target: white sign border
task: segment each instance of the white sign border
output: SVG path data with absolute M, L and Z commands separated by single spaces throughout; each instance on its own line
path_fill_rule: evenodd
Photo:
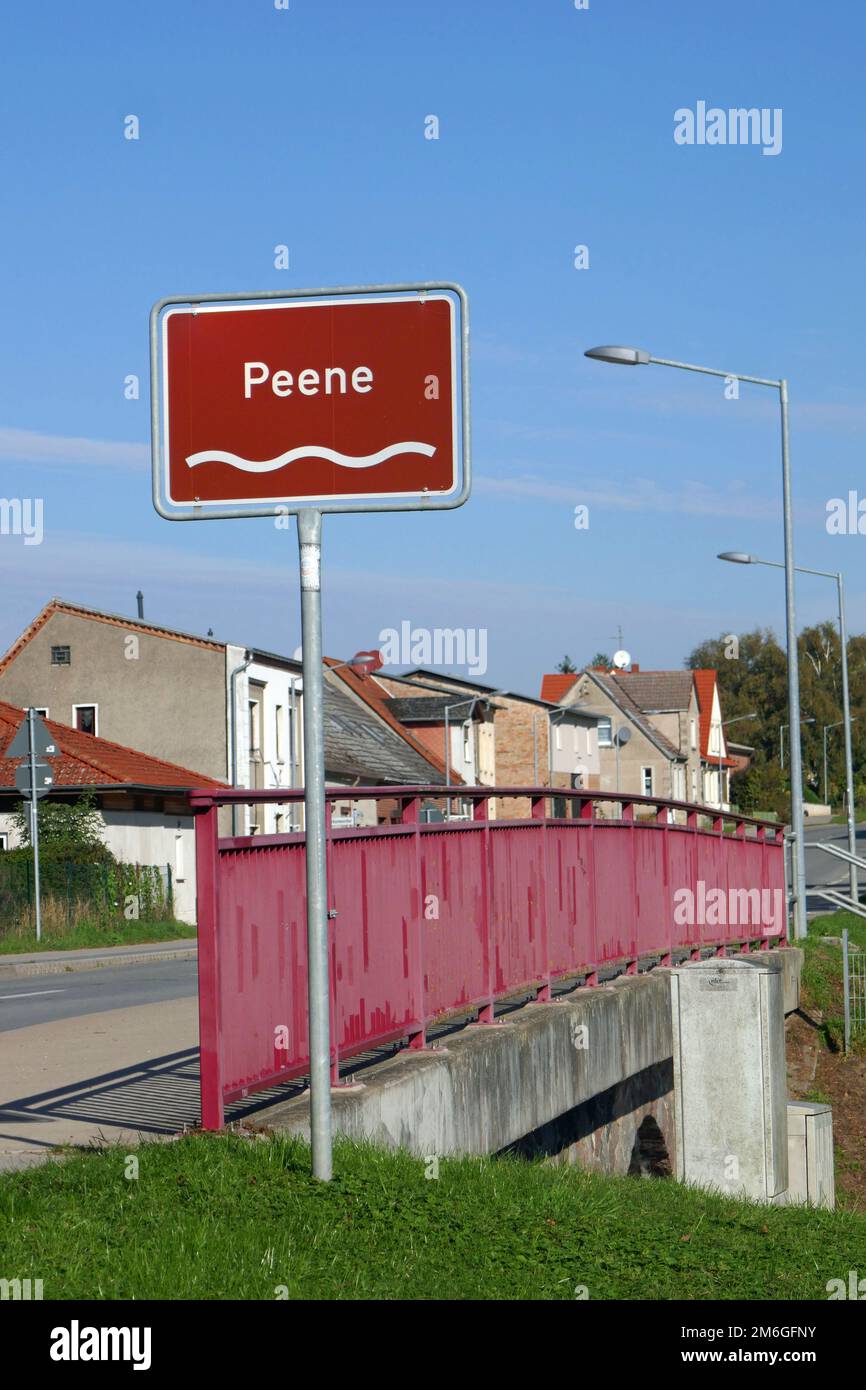
M 309 506 L 321 512 L 369 512 L 453 509 L 467 501 L 471 487 L 471 440 L 469 420 L 469 325 L 467 296 L 461 285 L 452 282 L 430 282 L 413 284 L 322 288 L 318 289 L 167 297 L 154 304 L 150 315 L 152 472 L 154 508 L 167 520 L 208 520 L 292 515 Z M 446 492 L 340 494 L 332 497 L 275 497 L 267 500 L 227 499 L 190 504 L 175 502 L 170 495 L 168 443 L 167 323 L 172 314 L 297 307 L 312 301 L 324 305 L 401 302 L 429 299 L 445 300 L 450 306 L 453 476 L 451 488 Z M 460 344 L 457 340 L 457 305 L 460 309 Z M 457 370 L 458 345 L 460 354 L 460 379 Z M 456 491 L 462 466 L 462 486 Z

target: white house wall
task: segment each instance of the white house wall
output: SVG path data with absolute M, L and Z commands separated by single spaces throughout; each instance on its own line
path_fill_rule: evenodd
M 194 817 L 155 812 L 112 810 L 101 810 L 100 815 L 104 827 L 103 842 L 116 859 L 124 863 L 164 867 L 170 865 L 174 896 L 174 913 L 179 920 L 189 923 L 196 922 L 195 853 Z M 8 835 L 8 849 L 15 849 L 21 842 L 13 827 L 11 814 L 0 812 L 0 832 Z
M 275 666 L 253 661 L 235 681 L 235 710 L 237 785 L 249 786 L 249 758 L 250 754 L 248 705 L 250 682 L 262 686 L 261 709 L 261 738 L 264 788 L 273 788 L 279 786 L 301 788 L 303 784 L 302 737 L 302 677 Z M 282 830 L 289 830 L 289 818 L 295 827 L 302 824 L 299 808 L 293 810 L 290 803 L 265 806 L 263 833 L 277 833 L 277 815 L 283 815 Z M 231 673 L 244 661 L 244 648 L 229 646 L 227 650 L 226 682 L 227 686 L 228 748 L 232 749 L 231 706 Z M 284 710 L 285 744 L 281 758 L 277 758 L 276 712 L 280 705 Z M 294 777 L 290 755 L 290 728 L 293 685 L 295 690 Z M 249 833 L 250 809 L 244 805 L 238 812 L 238 834 Z

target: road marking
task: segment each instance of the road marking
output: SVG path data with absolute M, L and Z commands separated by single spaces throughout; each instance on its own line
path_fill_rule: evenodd
M 6 995 L 0 995 L 0 1000 L 9 999 L 16 999 L 28 997 L 34 997 L 38 995 L 58 994 L 65 991 L 61 989 L 54 989 L 52 990 L 22 992 Z

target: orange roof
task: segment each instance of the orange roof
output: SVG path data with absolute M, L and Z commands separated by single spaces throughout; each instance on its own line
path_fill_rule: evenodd
M 166 788 L 218 788 L 226 785 L 204 775 L 48 719 L 46 724 L 61 753 L 46 759 L 53 771 L 55 788 L 123 786 Z M 18 760 L 3 756 L 25 716 L 25 711 L 0 700 L 0 790 L 14 787 Z
M 717 670 L 693 670 L 700 715 L 700 749 L 701 757 L 717 766 L 719 760 L 718 755 L 709 751 L 709 744 L 714 692 L 717 686 Z M 723 766 L 736 766 L 735 761 L 725 756 L 721 760 Z M 724 733 L 722 729 L 721 735 L 724 742 Z
M 577 680 L 577 673 L 549 673 L 543 675 L 540 695 L 541 699 L 553 704 L 557 704 Z

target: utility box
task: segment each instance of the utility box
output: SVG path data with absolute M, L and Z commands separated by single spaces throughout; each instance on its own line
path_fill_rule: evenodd
M 787 1200 L 792 1203 L 801 1203 L 833 1209 L 835 1205 L 834 1159 L 831 1106 L 795 1101 L 787 1104 L 787 1117 L 789 1184 Z
M 680 1181 L 716 1190 L 727 1195 L 768 1202 L 784 1201 L 788 1182 L 788 1145 L 783 980 L 780 963 L 758 955 L 714 958 L 678 967 L 671 972 L 677 1176 Z

